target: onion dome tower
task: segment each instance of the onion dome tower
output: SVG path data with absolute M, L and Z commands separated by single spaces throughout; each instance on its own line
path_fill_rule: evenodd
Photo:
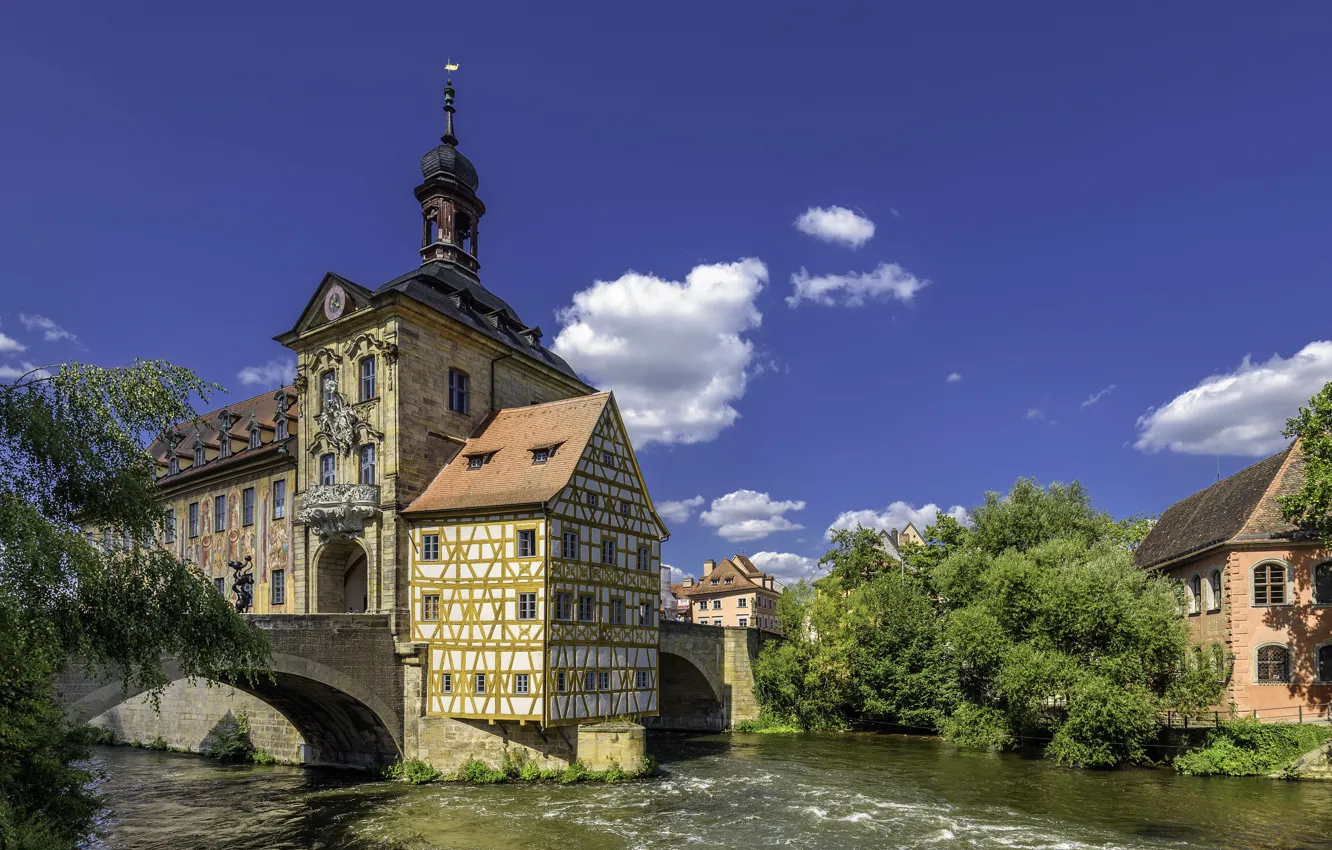
M 425 154 L 420 164 L 424 182 L 415 188 L 414 193 L 422 208 L 423 226 L 421 249 L 422 265 L 437 262 L 451 262 L 474 273 L 479 270 L 477 239 L 479 218 L 485 213 L 484 205 L 477 196 L 478 174 L 471 161 L 457 150 L 458 141 L 454 127 L 454 88 L 451 81 L 451 70 L 457 66 L 451 66 L 444 93 L 445 131 L 440 145 Z

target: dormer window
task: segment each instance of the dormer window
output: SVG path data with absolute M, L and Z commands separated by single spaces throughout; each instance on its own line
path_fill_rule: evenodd
M 205 461 L 205 449 L 201 440 L 196 442 L 194 449 L 194 466 L 202 466 Z
M 723 583 L 728 585 L 733 583 L 733 579 L 731 578 L 724 578 Z
M 176 475 L 179 471 L 179 460 L 175 452 L 174 446 L 173 446 L 168 457 L 168 475 Z
M 232 450 L 229 430 L 231 422 L 230 416 L 224 412 L 219 418 L 218 432 L 219 446 L 219 458 L 226 458 L 231 456 Z
M 276 441 L 282 441 L 288 439 L 289 435 L 287 419 L 283 416 L 278 419 L 276 425 Z
M 533 464 L 538 465 L 545 464 L 549 459 L 551 450 L 543 448 L 544 449 L 537 449 L 533 451 Z
M 484 455 L 474 455 L 468 457 L 468 470 L 474 470 L 481 469 L 484 463 L 485 458 Z
M 256 424 L 251 426 L 249 433 L 249 449 L 255 449 L 260 448 L 262 443 L 261 438 L 261 434 L 259 426 Z

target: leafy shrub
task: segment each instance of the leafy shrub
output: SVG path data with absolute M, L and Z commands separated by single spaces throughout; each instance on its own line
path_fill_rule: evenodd
M 399 760 L 387 766 L 383 771 L 383 776 L 389 779 L 404 780 L 416 785 L 425 784 L 438 779 L 443 775 L 428 763 L 420 759 Z
M 517 777 L 524 781 L 537 781 L 543 778 L 544 771 L 538 767 L 535 763 L 528 761 L 521 766 Z
M 798 734 L 805 731 L 798 726 L 788 722 L 764 717 L 753 721 L 744 721 L 734 724 L 734 731 L 747 733 L 768 734 Z
M 646 777 L 655 775 L 658 769 L 658 761 L 650 754 L 645 754 L 640 761 L 637 770 L 636 775 L 640 777 Z
M 585 780 L 589 778 L 590 774 L 581 759 L 577 759 L 565 769 L 562 774 L 560 780 L 564 784 L 570 784 Z
M 261 765 L 272 765 L 278 763 L 278 759 L 273 755 L 261 749 L 256 748 L 251 756 L 251 760 L 254 764 Z
M 958 704 L 953 712 L 941 722 L 941 732 L 946 739 L 964 746 L 978 749 L 1003 750 L 1011 747 L 1015 739 L 1004 714 L 996 709 L 967 702 Z
M 455 775 L 455 780 L 478 784 L 496 784 L 505 782 L 508 778 L 503 770 L 496 769 L 491 767 L 481 760 L 473 758 L 464 763 Z
M 1202 748 L 1188 752 L 1176 758 L 1173 764 L 1178 772 L 1190 775 L 1229 775 L 1233 776 L 1266 775 L 1282 771 L 1296 758 L 1332 738 L 1332 728 L 1318 725 L 1292 724 L 1266 724 L 1251 718 L 1240 718 L 1224 722 L 1208 734 L 1206 743 Z
M 205 753 L 209 758 L 222 763 L 234 763 L 251 762 L 256 750 L 250 737 L 247 713 L 241 712 L 233 716 L 226 716 L 215 725 L 211 733 L 211 741 Z
M 164 739 L 159 736 L 157 736 L 150 742 L 145 747 L 151 750 L 164 752 L 172 750 L 170 746 Z

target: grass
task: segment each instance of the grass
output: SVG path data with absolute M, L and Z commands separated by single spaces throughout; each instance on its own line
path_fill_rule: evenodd
M 657 772 L 657 761 L 649 754 L 629 771 L 614 763 L 604 771 L 589 771 L 580 759 L 564 768 L 542 768 L 528 759 L 526 751 L 512 752 L 506 751 L 499 767 L 494 767 L 479 759 L 470 759 L 453 773 L 445 774 L 421 759 L 400 760 L 388 766 L 383 772 L 385 778 L 420 784 L 435 782 L 455 782 L 481 785 L 514 782 L 571 784 L 585 782 L 615 783 L 649 777 Z
M 1218 775 L 1243 776 L 1290 773 L 1290 765 L 1297 758 L 1332 738 L 1332 728 L 1320 725 L 1263 723 L 1251 718 L 1242 718 L 1224 722 L 1210 732 L 1203 747 L 1183 754 L 1174 760 L 1174 768 L 1181 773 L 1201 776 Z

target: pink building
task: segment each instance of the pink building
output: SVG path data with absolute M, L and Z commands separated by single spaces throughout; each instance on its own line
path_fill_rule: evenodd
M 678 594 L 692 608 L 692 621 L 696 624 L 776 630 L 776 605 L 780 592 L 775 577 L 760 570 L 744 555 L 734 555 L 718 564 L 711 560 L 704 562 L 702 579 L 696 580 L 686 576 Z
M 1278 454 L 1257 463 L 1169 507 L 1135 553 L 1135 563 L 1146 569 L 1163 571 L 1184 586 L 1190 635 L 1206 661 L 1231 665 L 1225 700 L 1240 712 L 1272 720 L 1323 717 L 1332 698 L 1332 556 L 1315 538 L 1281 519 L 1278 497 L 1295 492 L 1303 485 L 1303 459 L 1297 442 Z

